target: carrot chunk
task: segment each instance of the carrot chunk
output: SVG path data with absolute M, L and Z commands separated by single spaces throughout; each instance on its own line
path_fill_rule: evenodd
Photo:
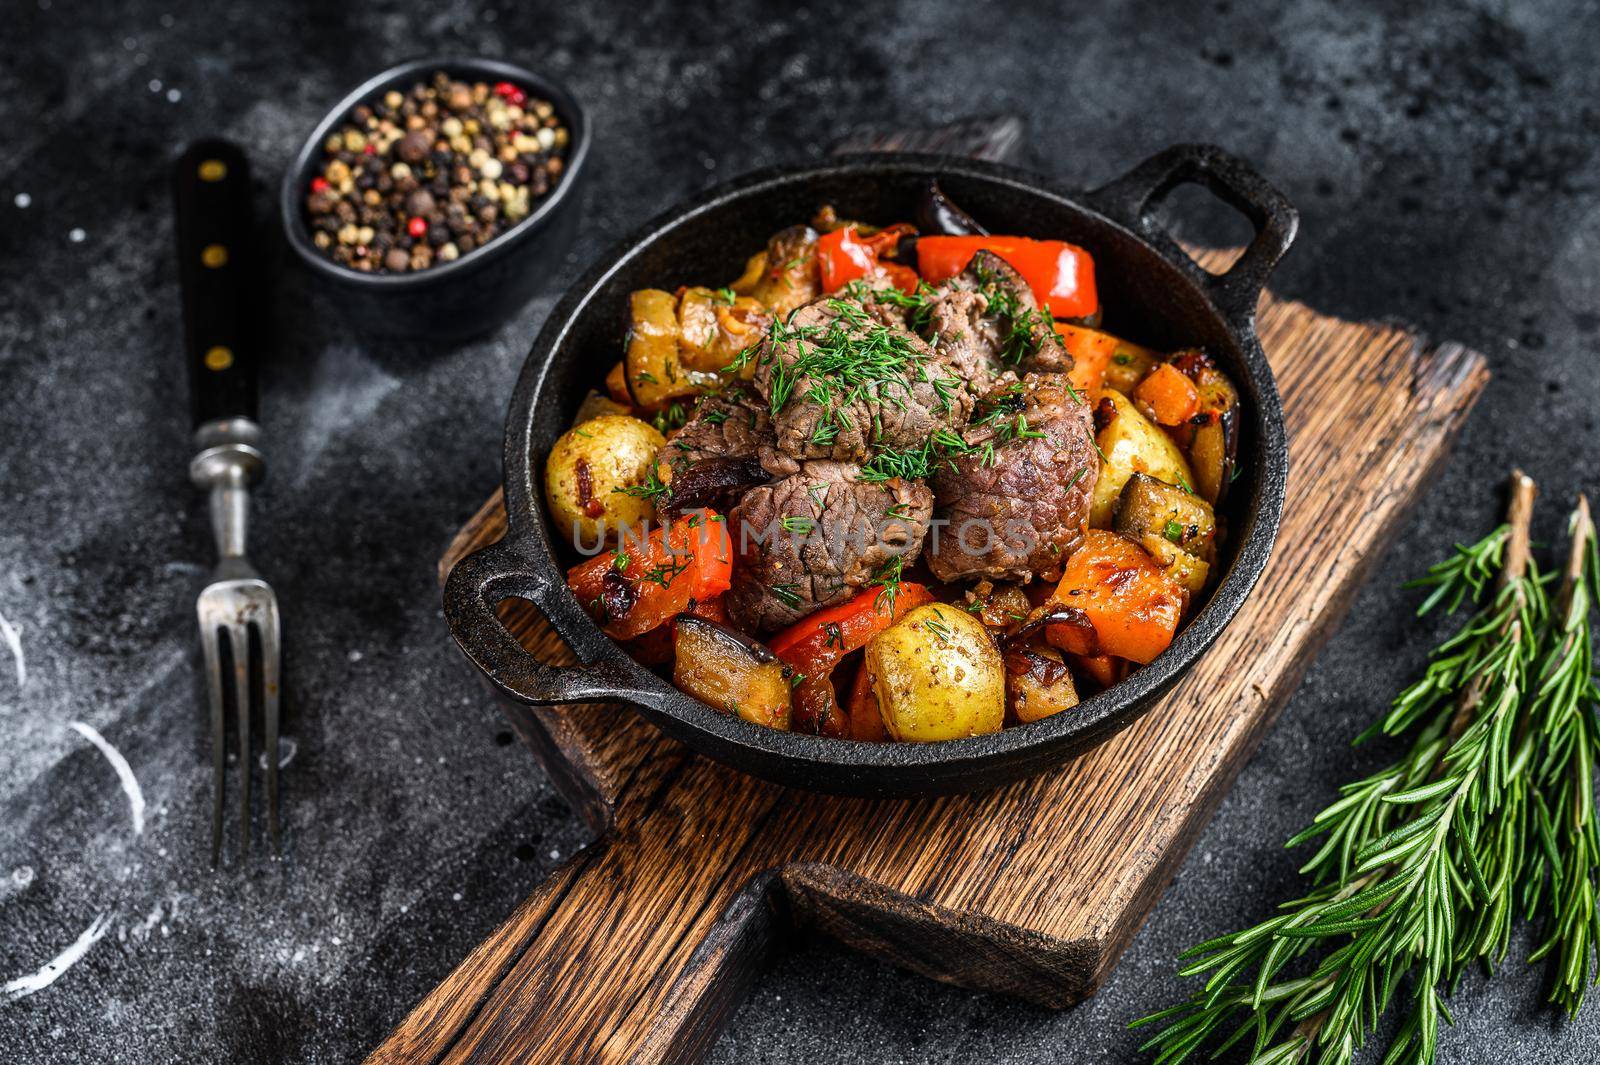
M 1143 548 L 1108 530 L 1088 529 L 1083 543 L 1067 560 L 1053 599 L 1064 607 L 1068 618 L 1046 624 L 1046 639 L 1064 651 L 1083 656 L 1109 655 L 1147 664 L 1171 643 L 1181 618 L 1184 593 Z
M 1172 365 L 1163 362 L 1151 371 L 1138 385 L 1134 397 L 1141 409 L 1160 424 L 1167 426 L 1179 426 L 1187 424 L 1200 410 L 1200 398 L 1198 390 L 1191 379 Z

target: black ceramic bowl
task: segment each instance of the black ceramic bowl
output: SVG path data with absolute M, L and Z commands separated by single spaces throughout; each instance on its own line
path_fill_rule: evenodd
M 1264 569 L 1280 519 L 1288 464 L 1279 397 L 1253 327 L 1257 297 L 1268 275 L 1293 240 L 1298 217 L 1287 201 L 1242 162 L 1212 147 L 1179 145 L 1149 160 L 1122 178 L 1087 194 L 1058 190 L 1037 175 L 963 159 L 908 155 L 862 157 L 810 169 L 767 171 L 717 188 L 658 218 L 588 271 L 555 309 L 528 356 L 510 405 L 504 455 L 508 532 L 503 540 L 460 561 L 447 580 L 444 614 L 457 642 L 502 692 L 527 705 L 628 702 L 667 733 L 709 756 L 782 784 L 842 794 L 896 796 L 979 789 L 1044 770 L 1109 736 L 1152 706 L 1228 624 Z M 621 344 L 621 309 L 634 288 L 717 282 L 740 273 L 746 255 L 778 229 L 810 217 L 820 203 L 833 202 L 841 215 L 885 222 L 911 217 L 916 198 L 930 176 L 991 231 L 1067 239 L 1092 252 L 1109 330 L 1163 349 L 1203 344 L 1237 382 L 1242 398 L 1240 474 L 1223 509 L 1232 535 L 1216 569 L 1221 578 L 1167 651 L 1126 680 L 1066 713 L 990 735 L 928 744 L 855 742 L 761 728 L 707 707 L 636 662 L 603 634 L 564 584 L 566 557 L 546 518 L 541 484 L 545 458 L 587 389 L 598 386 Z M 1149 215 L 1170 189 L 1187 181 L 1204 185 L 1250 218 L 1256 235 L 1239 262 L 1217 277 L 1197 266 Z M 570 668 L 544 665 L 529 655 L 495 618 L 494 605 L 512 596 L 536 603 L 584 665 Z
M 585 112 L 561 84 L 521 67 L 489 59 L 433 58 L 402 63 L 373 77 L 345 96 L 310 134 L 284 178 L 280 196 L 280 218 L 289 244 L 359 330 L 373 334 L 417 339 L 456 340 L 487 332 L 513 314 L 556 272 L 571 242 L 577 215 L 575 189 L 582 176 L 591 136 Z M 387 275 L 362 273 L 334 263 L 313 245 L 303 203 L 328 135 L 357 106 L 393 89 L 404 90 L 440 71 L 469 81 L 511 81 L 535 97 L 549 101 L 570 135 L 561 179 L 522 221 L 485 245 L 450 262 L 414 273 Z

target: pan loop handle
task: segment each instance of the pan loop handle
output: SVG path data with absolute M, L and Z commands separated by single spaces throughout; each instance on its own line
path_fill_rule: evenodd
M 575 619 L 565 616 L 579 610 L 564 588 L 554 589 L 508 540 L 499 541 L 462 559 L 453 567 L 445 583 L 443 605 L 446 623 L 461 649 L 501 692 L 527 705 L 545 706 L 592 702 L 625 702 L 654 706 L 657 697 L 635 686 L 615 659 L 605 659 L 580 667 L 551 665 L 541 662 L 518 642 L 497 617 L 495 607 L 507 598 L 530 599 L 569 644 L 568 633 Z
M 1234 329 L 1245 332 L 1253 327 L 1257 301 L 1271 273 L 1292 244 L 1298 228 L 1298 213 L 1289 200 L 1246 162 L 1214 145 L 1185 144 L 1171 147 L 1144 161 L 1125 175 L 1087 194 L 1090 202 L 1097 210 L 1143 237 L 1202 284 Z M 1189 183 L 1198 184 L 1246 216 L 1254 228 L 1254 237 L 1239 259 L 1222 275 L 1213 275 L 1197 264 L 1154 219 L 1151 214 L 1174 188 Z

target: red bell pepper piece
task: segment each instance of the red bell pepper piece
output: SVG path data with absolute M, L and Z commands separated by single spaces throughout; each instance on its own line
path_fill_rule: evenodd
M 992 251 L 1017 270 L 1028 284 L 1038 300 L 1058 318 L 1082 318 L 1093 314 L 1099 306 L 1092 259 L 1084 249 L 1060 240 L 1041 240 L 1012 236 L 920 236 L 916 243 L 919 274 L 929 284 L 936 284 L 962 272 L 978 250 Z
M 644 543 L 625 534 L 617 549 L 583 562 L 568 572 L 568 585 L 583 605 L 603 623 L 604 632 L 616 639 L 629 639 L 649 632 L 698 603 L 709 603 L 731 587 L 732 547 L 723 519 L 716 515 L 702 512 L 682 516 L 667 526 L 655 528 Z M 608 574 L 617 574 L 608 586 Z
M 868 588 L 844 603 L 819 611 L 777 634 L 768 644 L 776 656 L 802 677 L 793 694 L 795 720 L 799 726 L 833 736 L 844 735 L 847 725 L 844 714 L 839 712 L 831 677 L 832 670 L 847 654 L 856 651 L 914 607 L 933 601 L 933 595 L 924 585 L 908 582 L 901 584 L 891 602 L 882 589 Z
M 834 292 L 856 280 L 875 275 L 886 275 L 897 288 L 907 292 L 916 291 L 917 274 L 902 264 L 879 260 L 894 249 L 902 236 L 915 231 L 908 224 L 900 223 L 880 230 L 869 237 L 862 237 L 855 226 L 844 226 L 825 234 L 818 240 L 816 251 L 824 292 Z
M 876 255 L 871 247 L 859 239 L 855 226 L 846 226 L 825 234 L 818 241 L 816 249 L 823 291 L 834 292 L 850 282 L 866 276 L 877 268 Z

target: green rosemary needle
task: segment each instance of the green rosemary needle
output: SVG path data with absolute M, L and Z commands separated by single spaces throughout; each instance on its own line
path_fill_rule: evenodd
M 1474 960 L 1491 968 L 1505 958 L 1514 919 L 1540 922 L 1545 936 L 1532 957 L 1553 957 L 1558 971 L 1552 999 L 1570 1014 L 1578 1009 L 1591 979 L 1600 939 L 1595 897 L 1600 887 L 1600 836 L 1594 823 L 1592 794 L 1597 738 L 1590 624 L 1600 566 L 1586 501 L 1580 500 L 1571 525 L 1572 545 L 1555 611 L 1528 546 L 1534 484 L 1515 473 L 1507 524 L 1429 571 L 1417 585 L 1432 588 L 1421 611 L 1470 603 L 1476 610 L 1459 632 L 1434 650 L 1423 676 L 1399 695 L 1383 719 L 1362 735 L 1412 736 L 1409 753 L 1380 772 L 1351 784 L 1288 845 L 1322 842 L 1301 870 L 1313 881 L 1309 892 L 1257 926 L 1202 943 L 1185 953 L 1181 976 L 1207 976 L 1206 985 L 1187 1001 L 1134 1022 L 1162 1026 L 1145 1045 L 1162 1065 L 1183 1061 L 1204 1049 L 1214 1056 L 1248 1041 L 1252 1065 L 1286 1062 L 1349 1063 L 1391 1009 L 1404 1011 L 1383 1063 L 1433 1062 L 1440 1019 L 1451 1021 L 1444 997 Z

